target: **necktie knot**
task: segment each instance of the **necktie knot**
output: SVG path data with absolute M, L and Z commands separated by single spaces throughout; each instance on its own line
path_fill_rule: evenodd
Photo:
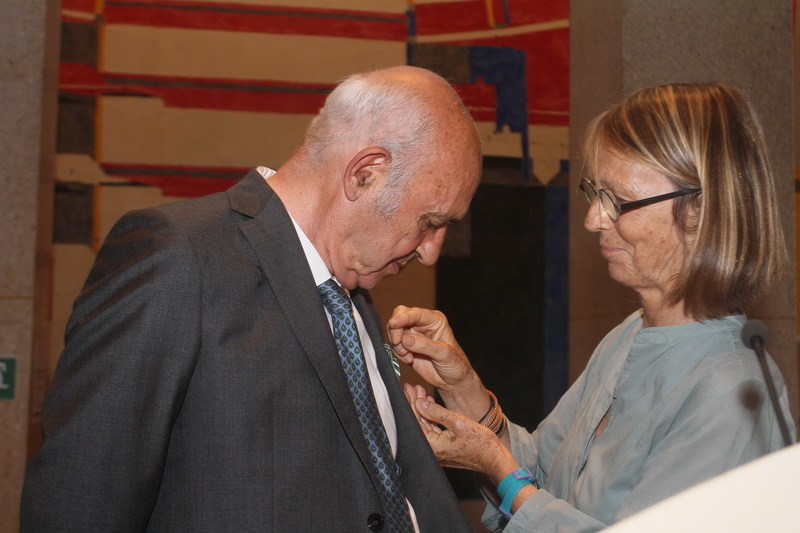
M 324 305 L 330 314 L 341 314 L 343 313 L 348 315 L 352 313 L 352 306 L 349 298 L 340 285 L 332 278 L 317 286 Z

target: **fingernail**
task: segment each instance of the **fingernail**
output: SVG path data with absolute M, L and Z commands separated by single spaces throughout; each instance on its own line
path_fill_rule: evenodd
M 427 400 L 423 399 L 421 399 L 417 401 L 418 408 L 419 407 L 423 409 L 428 409 L 430 405 L 430 404 Z

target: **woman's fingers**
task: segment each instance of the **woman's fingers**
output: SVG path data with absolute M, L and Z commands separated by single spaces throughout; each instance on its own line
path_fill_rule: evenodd
M 514 462 L 513 456 L 506 450 L 492 431 L 478 423 L 435 403 L 431 398 L 418 398 L 414 406 L 422 419 L 441 430 L 436 434 L 428 432 L 426 436 L 437 458 L 443 466 L 467 469 L 489 475 L 497 472 L 499 464 L 501 470 Z
M 427 392 L 422 386 L 418 385 L 415 386 L 408 383 L 403 385 L 403 391 L 411 407 L 412 411 L 425 432 L 432 432 L 436 433 L 441 432 L 440 428 L 434 424 L 431 424 L 430 422 L 420 415 L 416 408 L 416 401 L 420 399 L 425 399 L 427 398 L 433 401 L 430 397 L 427 396 Z
M 398 356 L 404 356 L 415 343 L 415 338 L 411 337 L 404 339 L 407 333 L 415 333 L 432 340 L 450 342 L 453 337 L 445 316 L 439 311 L 413 307 L 397 306 L 387 324 L 387 335 Z

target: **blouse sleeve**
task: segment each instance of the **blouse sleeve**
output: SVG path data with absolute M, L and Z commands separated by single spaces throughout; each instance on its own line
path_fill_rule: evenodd
M 782 447 L 782 437 L 761 376 L 741 367 L 732 356 L 731 363 L 701 371 L 704 377 L 698 380 L 689 380 L 664 397 L 663 412 L 671 416 L 659 416 L 656 412 L 650 422 L 654 425 L 652 447 L 635 478 L 630 480 L 631 490 L 622 502 L 616 518 L 620 520 L 684 490 Z M 584 533 L 598 531 L 608 526 L 543 490 L 539 490 L 523 504 L 509 522 L 490 505 L 484 516 L 485 524 L 493 531 L 516 533 L 540 531 L 568 531 L 572 533 Z M 514 426 L 512 435 L 513 453 L 525 466 L 530 467 L 534 460 L 538 474 L 546 474 L 546 458 L 543 452 L 551 453 L 549 438 L 556 434 L 558 426 L 547 424 L 548 434 L 539 436 L 539 431 L 525 437 L 523 429 Z M 780 389 L 783 412 L 788 412 L 788 401 L 785 387 Z M 541 446 L 538 459 L 536 445 Z M 775 365 L 771 363 L 773 372 L 777 372 Z
M 585 371 L 567 391 L 550 414 L 539 425 L 533 433 L 528 432 L 525 428 L 509 422 L 509 434 L 512 453 L 521 466 L 528 468 L 535 476 L 541 487 L 546 484 L 552 461 L 574 419 L 583 393 L 584 393 Z M 490 531 L 510 531 L 513 523 L 527 523 L 525 516 L 529 507 L 540 507 L 563 504 L 573 510 L 567 503 L 556 499 L 544 490 L 539 490 L 519 510 L 511 524 L 505 516 L 500 513 L 496 506 L 487 500 L 487 506 L 482 518 L 484 524 Z M 528 531 L 526 529 L 514 530 L 515 531 Z

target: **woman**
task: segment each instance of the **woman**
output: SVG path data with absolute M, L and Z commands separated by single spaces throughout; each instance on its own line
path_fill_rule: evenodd
M 533 433 L 506 421 L 494 396 L 483 387 L 440 312 L 398 307 L 388 325 L 390 339 L 398 356 L 437 389 L 447 409 L 435 404 L 421 387 L 406 386 L 406 392 L 442 465 L 477 471 L 489 501 L 483 522 L 493 531 L 596 531 L 673 494 L 781 447 L 781 434 L 756 357 L 739 339 L 745 318 L 741 310 L 764 293 L 770 283 L 786 274 L 787 258 L 763 136 L 753 110 L 738 91 L 724 84 L 663 86 L 640 91 L 596 118 L 588 129 L 584 158 L 590 175 L 579 184 L 590 204 L 584 226 L 596 234 L 612 278 L 637 293 L 642 306 L 602 340 L 581 376 Z M 781 394 L 781 407 L 788 417 L 788 400 L 780 373 L 770 358 L 770 370 Z

